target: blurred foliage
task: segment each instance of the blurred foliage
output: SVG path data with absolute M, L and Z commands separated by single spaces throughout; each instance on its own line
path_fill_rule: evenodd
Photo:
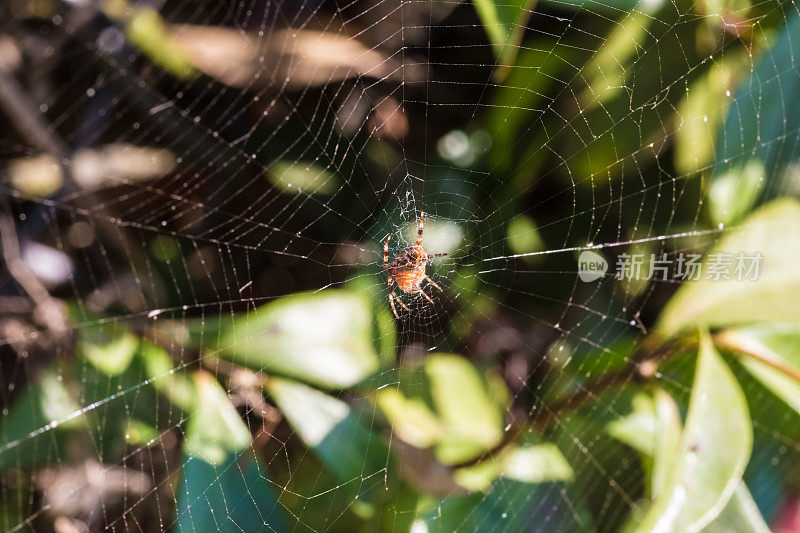
M 74 520 L 92 530 L 132 527 L 186 531 L 455 531 L 766 531 L 800 489 L 800 204 L 800 113 L 792 106 L 800 91 L 800 18 L 791 4 L 736 2 L 515 1 L 476 0 L 470 4 L 400 6 L 400 22 L 373 2 L 266 7 L 261 26 L 224 24 L 194 1 L 157 8 L 116 0 L 60 26 L 76 7 L 12 2 L 7 32 L 29 47 L 51 33 L 85 44 L 69 53 L 51 45 L 31 72 L 54 71 L 44 94 L 58 93 L 54 80 L 77 79 L 40 110 L 52 117 L 44 135 L 66 132 L 65 154 L 28 154 L 24 132 L 1 145 L 10 192 L 4 210 L 22 222 L 21 241 L 53 236 L 50 249 L 72 259 L 78 275 L 35 291 L 19 279 L 5 243 L 10 298 L 30 292 L 31 308 L 3 319 L 3 414 L 0 423 L 0 526 L 52 530 L 60 519 Z M 576 282 L 577 256 L 590 249 L 613 265 L 624 253 L 658 257 L 697 252 L 706 258 L 760 253 L 758 280 L 704 279 L 675 283 L 604 277 L 594 285 Z M 415 239 L 418 211 L 426 210 L 425 248 L 448 256 L 430 263 L 427 274 L 443 286 L 434 315 L 418 297 L 398 321 L 388 307 L 381 246 L 389 232 L 393 254 Z M 121 469 L 125 481 L 88 490 L 73 479 L 75 465 L 111 481 Z M 44 302 L 69 318 L 68 334 L 37 314 Z M 60 478 L 88 503 L 58 506 Z M 284 24 L 318 16 L 325 30 Z M 0 77 L 37 82 L 1 64 Z M 99 117 L 110 116 L 124 124 L 120 133 Z M 49 212 L 68 205 L 67 222 Z

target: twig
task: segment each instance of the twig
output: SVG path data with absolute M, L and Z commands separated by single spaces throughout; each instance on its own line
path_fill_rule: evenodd
M 67 171 L 68 148 L 49 128 L 43 120 L 40 112 L 26 95 L 25 90 L 19 84 L 13 75 L 4 64 L 0 61 L 0 104 L 20 133 L 34 146 L 41 150 L 54 156 L 63 170 Z
M 516 441 L 530 423 L 541 433 L 547 432 L 560 417 L 567 413 L 578 409 L 588 400 L 594 398 L 615 386 L 634 380 L 640 382 L 650 381 L 655 375 L 659 363 L 679 351 L 678 348 L 683 347 L 685 341 L 675 341 L 665 342 L 655 337 L 647 337 L 639 348 L 631 357 L 626 367 L 619 371 L 603 375 L 598 379 L 583 386 L 569 397 L 546 406 L 541 410 L 544 414 L 530 422 L 526 420 L 514 424 L 506 433 L 500 442 L 476 458 L 452 466 L 458 468 L 473 466 L 479 464 L 500 454 Z
M 48 329 L 60 335 L 67 331 L 67 323 L 62 306 L 59 301 L 52 297 L 48 291 L 27 266 L 22 259 L 16 234 L 16 228 L 9 215 L 1 215 L 0 220 L 0 240 L 3 250 L 3 256 L 8 270 L 11 275 L 32 299 L 36 307 L 34 311 Z

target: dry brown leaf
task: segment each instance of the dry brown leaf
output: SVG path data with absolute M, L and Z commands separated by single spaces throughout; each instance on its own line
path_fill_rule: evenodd
M 227 85 L 238 87 L 270 85 L 282 90 L 296 90 L 364 76 L 378 79 L 409 80 L 420 79 L 424 70 L 416 63 L 403 63 L 344 34 L 314 30 L 282 29 L 263 39 L 231 28 L 191 25 L 173 25 L 170 30 L 171 40 L 184 51 L 197 69 Z

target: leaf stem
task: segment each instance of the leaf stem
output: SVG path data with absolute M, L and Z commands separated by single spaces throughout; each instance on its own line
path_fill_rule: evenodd
M 772 358 L 765 356 L 752 346 L 745 343 L 737 342 L 737 338 L 733 337 L 730 330 L 726 330 L 713 336 L 714 343 L 718 346 L 728 349 L 740 355 L 754 359 L 780 372 L 789 378 L 800 384 L 800 372 L 792 367 Z

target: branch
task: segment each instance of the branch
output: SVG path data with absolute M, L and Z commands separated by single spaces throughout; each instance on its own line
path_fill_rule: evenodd
M 59 301 L 51 296 L 49 292 L 22 260 L 16 233 L 16 228 L 10 216 L 3 214 L 0 218 L 0 243 L 3 249 L 3 256 L 8 270 L 11 275 L 31 298 L 36 306 L 34 311 L 48 329 L 60 335 L 67 331 L 67 322 L 62 306 Z

